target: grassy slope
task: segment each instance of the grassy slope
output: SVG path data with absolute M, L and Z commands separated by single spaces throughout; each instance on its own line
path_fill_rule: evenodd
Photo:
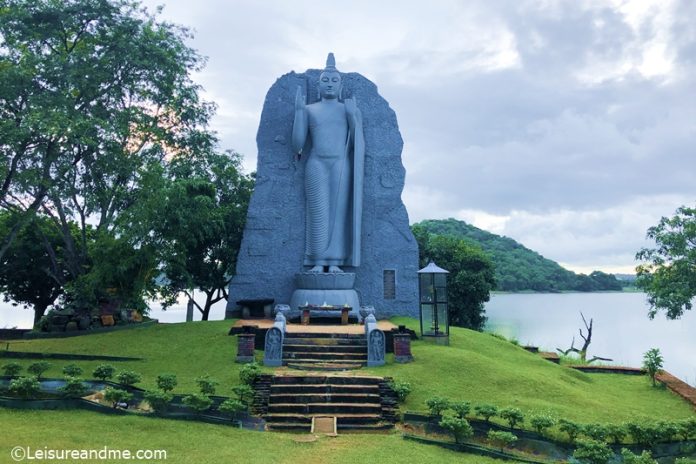
M 615 422 L 645 417 L 668 419 L 689 417 L 694 412 L 689 405 L 669 391 L 652 388 L 646 378 L 603 374 L 586 374 L 552 364 L 511 344 L 486 334 L 453 328 L 450 347 L 440 347 L 416 340 L 413 344 L 414 363 L 399 365 L 389 362 L 385 367 L 365 369 L 358 372 L 392 377 L 411 382 L 413 390 L 404 409 L 424 410 L 424 401 L 435 394 L 475 402 L 489 402 L 502 407 L 515 405 L 527 411 L 550 410 L 563 417 L 583 422 Z M 98 446 L 118 444 L 130 448 L 161 447 L 170 450 L 169 462 L 186 462 L 199 449 L 202 462 L 221 462 L 220 458 L 254 447 L 260 454 L 257 462 L 340 462 L 373 460 L 372 453 L 383 456 L 386 462 L 419 462 L 433 459 L 437 462 L 494 462 L 466 457 L 440 449 L 403 441 L 398 434 L 380 435 L 351 435 L 309 443 L 295 443 L 295 435 L 254 433 L 221 426 L 137 417 L 114 417 L 79 411 L 44 412 L 10 411 L 0 409 L 0 420 L 11 433 L 0 438 L 0 448 L 8 449 L 16 444 L 70 446 Z M 177 374 L 180 383 L 175 392 L 196 391 L 194 378 L 207 372 L 222 383 L 217 393 L 231 395 L 229 387 L 238 382 L 239 365 L 234 362 L 237 338 L 226 336 L 230 320 L 203 323 L 174 324 L 75 338 L 12 342 L 10 349 L 30 351 L 116 355 L 145 357 L 143 361 L 113 363 L 119 368 L 136 370 L 144 375 L 142 387 L 152 388 L 157 374 L 168 372 Z M 70 361 L 52 361 L 53 367 L 48 376 L 61 376 L 60 369 Z M 417 321 L 403 318 L 394 321 L 415 328 Z M 89 373 L 98 362 L 78 362 Z M 37 424 L 40 420 L 42 440 L 36 443 Z
M 7 462 L 9 450 L 18 445 L 40 448 L 75 449 L 91 448 L 102 449 L 105 445 L 119 449 L 164 449 L 168 453 L 166 461 L 150 461 L 172 464 L 187 464 L 194 462 L 202 464 L 235 463 L 267 463 L 339 464 L 349 462 L 419 463 L 424 462 L 472 464 L 491 464 L 504 462 L 459 453 L 403 440 L 398 433 L 372 435 L 360 434 L 342 435 L 335 438 L 324 437 L 315 442 L 307 443 L 297 442 L 307 436 L 278 433 L 262 433 L 200 423 L 137 417 L 118 417 L 83 411 L 14 411 L 0 409 L 0 422 L 8 433 L 0 434 L 0 462 Z

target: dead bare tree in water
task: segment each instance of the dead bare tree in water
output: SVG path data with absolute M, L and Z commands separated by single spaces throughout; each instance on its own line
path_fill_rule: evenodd
M 578 354 L 582 363 L 589 364 L 596 361 L 613 361 L 613 359 L 595 356 L 589 360 L 586 360 L 588 348 L 591 342 L 593 326 L 593 320 L 591 317 L 589 324 L 587 322 L 582 312 L 580 314 L 586 329 L 587 335 L 583 334 L 582 329 L 579 329 L 579 333 L 584 342 L 582 348 L 579 349 L 574 347 L 575 337 L 573 337 L 570 348 L 566 350 L 556 348 L 557 351 L 565 356 L 569 356 L 569 353 L 573 352 Z

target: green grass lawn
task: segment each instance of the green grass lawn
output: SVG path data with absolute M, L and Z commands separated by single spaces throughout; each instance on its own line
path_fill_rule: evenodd
M 412 347 L 415 363 L 395 364 L 389 355 L 387 366 L 360 370 L 354 373 L 388 376 L 411 383 L 413 390 L 402 410 L 425 410 L 424 400 L 435 395 L 477 403 L 488 402 L 500 407 L 515 406 L 526 412 L 549 411 L 557 416 L 581 422 L 619 422 L 644 418 L 666 420 L 686 418 L 694 414 L 693 407 L 670 391 L 652 386 L 646 377 L 605 374 L 587 374 L 553 364 L 508 342 L 484 333 L 453 328 L 448 348 L 414 340 Z M 0 437 L 0 448 L 8 450 L 18 444 L 34 446 L 89 447 L 109 445 L 130 448 L 163 448 L 170 452 L 167 462 L 189 462 L 194 455 L 197 462 L 235 462 L 232 457 L 244 452 L 246 462 L 373 462 L 381 458 L 385 462 L 446 462 L 479 463 L 496 462 L 478 457 L 470 457 L 430 446 L 404 441 L 398 433 L 373 435 L 359 434 L 320 439 L 311 443 L 297 443 L 299 435 L 251 432 L 224 426 L 142 417 L 107 416 L 85 411 L 25 411 L 0 409 L 0 419 L 7 432 Z M 194 378 L 207 373 L 220 382 L 217 394 L 232 395 L 230 387 L 238 383 L 239 364 L 234 363 L 237 339 L 227 335 L 231 320 L 157 325 L 145 328 L 79 337 L 9 342 L 11 350 L 143 357 L 142 361 L 112 362 L 117 368 L 137 371 L 143 375 L 142 388 L 154 388 L 156 375 L 163 373 L 175 373 L 179 381 L 175 394 L 197 391 Z M 72 361 L 51 360 L 53 367 L 45 376 L 62 377 L 61 368 Z M 394 322 L 416 328 L 417 320 L 397 317 Z M 88 375 L 99 362 L 78 362 Z M 24 366 L 34 361 L 22 360 Z M 0 454 L 0 463 L 7 456 Z M 0 364 L 11 361 L 5 357 Z

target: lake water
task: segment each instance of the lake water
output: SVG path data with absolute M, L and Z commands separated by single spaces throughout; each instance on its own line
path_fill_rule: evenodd
M 696 386 L 696 310 L 688 311 L 680 320 L 668 320 L 661 314 L 651 321 L 647 316 L 648 308 L 645 295 L 641 293 L 568 293 L 564 294 L 495 294 L 486 305 L 486 312 L 489 319 L 486 330 L 513 337 L 523 344 L 535 345 L 546 351 L 556 351 L 556 348 L 568 349 L 574 335 L 576 348 L 582 347 L 583 342 L 577 330 L 581 328 L 587 334 L 580 315 L 581 311 L 589 323 L 591 317 L 594 321 L 592 340 L 588 350 L 588 357 L 599 356 L 613 359 L 615 364 L 636 367 L 641 367 L 643 354 L 651 348 L 659 348 L 663 356 L 665 369 L 690 384 Z
M 649 349 L 655 347 L 661 349 L 665 362 L 665 369 L 696 387 L 696 309 L 690 311 L 680 320 L 668 321 L 661 314 L 654 320 L 648 320 L 645 295 L 640 293 L 567 293 L 563 294 L 494 294 L 485 307 L 489 319 L 487 329 L 517 339 L 520 343 L 538 346 L 547 351 L 553 351 L 557 348 L 568 349 L 574 335 L 577 348 L 583 345 L 577 329 L 585 330 L 580 315 L 581 310 L 588 321 L 591 317 L 594 321 L 592 342 L 588 351 L 589 358 L 595 355 L 614 359 L 615 364 L 639 367 L 642 363 L 642 355 Z M 31 328 L 33 315 L 31 311 L 13 307 L 0 301 L 0 328 L 7 327 Z M 184 322 L 186 312 L 186 300 L 182 298 L 178 304 L 163 312 L 157 303 L 152 303 L 150 315 L 162 322 Z M 224 319 L 225 303 L 219 302 L 211 308 L 210 320 Z M 194 320 L 200 320 L 200 313 L 196 310 L 194 314 Z

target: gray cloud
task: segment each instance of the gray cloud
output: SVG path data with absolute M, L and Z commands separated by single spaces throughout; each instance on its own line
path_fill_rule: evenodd
M 455 216 L 510 236 L 550 257 L 578 268 L 594 265 L 609 269 L 630 266 L 636 249 L 644 244 L 645 229 L 682 203 L 693 203 L 696 183 L 696 105 L 692 104 L 696 88 L 696 5 L 692 2 L 568 2 L 564 1 L 486 2 L 351 2 L 347 4 L 301 1 L 292 2 L 202 1 L 195 4 L 181 0 L 165 0 L 164 17 L 197 30 L 192 45 L 209 58 L 208 67 L 195 78 L 204 85 L 208 98 L 219 103 L 219 113 L 213 123 L 225 148 L 234 148 L 245 154 L 247 169 L 255 169 L 255 135 L 265 93 L 275 79 L 286 72 L 321 66 L 327 51 L 336 52 L 339 70 L 360 72 L 375 82 L 397 113 L 405 144 L 403 158 L 408 172 L 404 197 L 412 220 Z

